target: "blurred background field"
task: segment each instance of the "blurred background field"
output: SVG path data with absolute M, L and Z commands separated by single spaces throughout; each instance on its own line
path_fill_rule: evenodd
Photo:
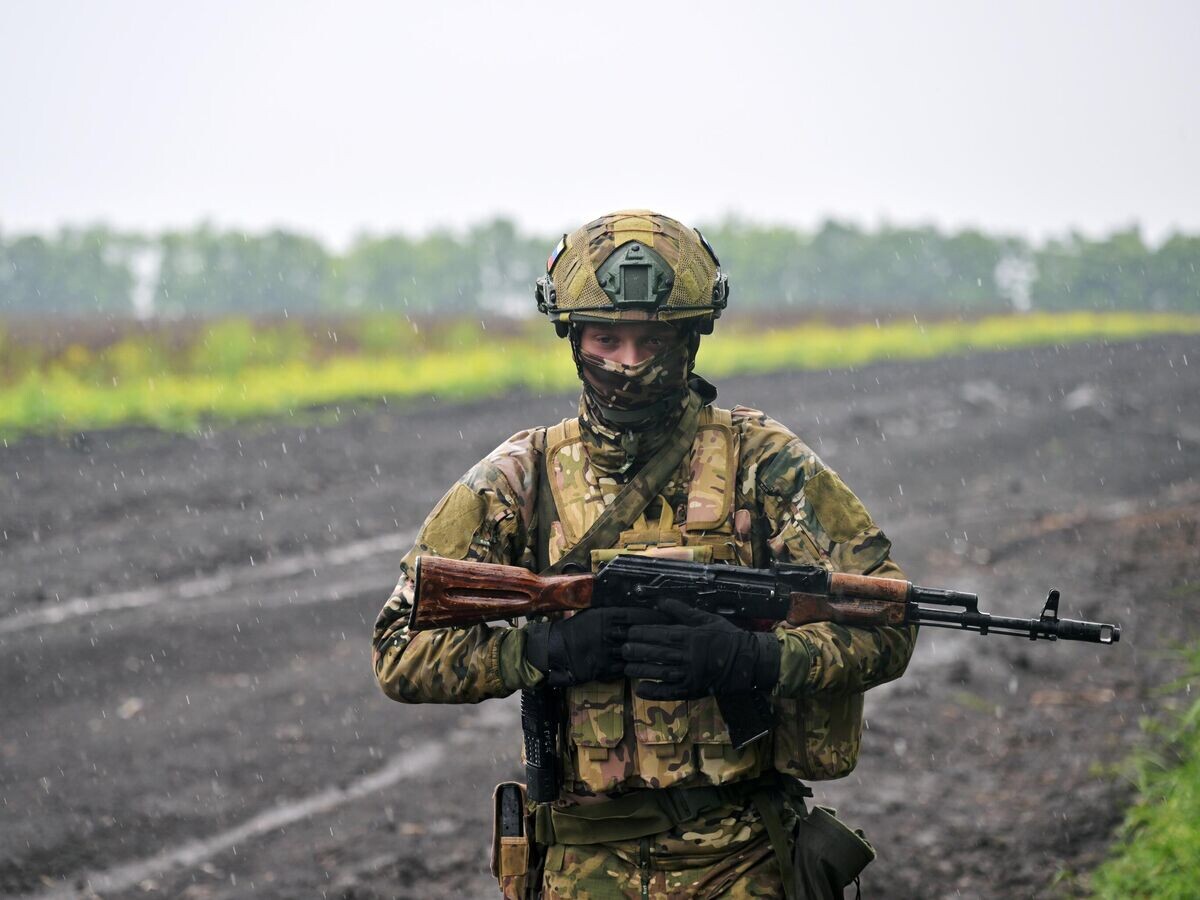
M 242 231 L 205 225 L 147 234 L 100 225 L 21 233 L 0 231 L 0 315 L 15 316 L 213 317 L 228 314 L 282 316 L 396 312 L 412 316 L 525 315 L 531 311 L 531 286 L 561 234 L 529 232 L 501 216 L 458 229 L 437 229 L 421 233 L 362 233 L 342 249 L 299 230 Z M 779 309 L 862 315 L 860 311 L 983 312 L 1129 309 L 1200 312 L 1200 237 L 1176 229 L 1150 242 L 1135 225 L 1093 238 L 1077 232 L 1040 240 L 972 229 L 949 230 L 927 225 L 865 227 L 833 218 L 811 229 L 728 217 L 701 226 L 733 279 L 735 311 Z
M 299 232 L 276 230 L 254 234 L 202 225 L 153 235 L 102 228 L 64 228 L 52 234 L 0 234 L 0 435 L 72 431 L 134 423 L 175 429 L 348 402 L 406 398 L 471 398 L 517 390 L 540 392 L 568 389 L 574 369 L 544 322 L 536 321 L 530 289 L 556 236 L 526 233 L 509 219 L 495 218 L 458 231 L 360 236 L 340 251 Z M 1149 244 L 1135 227 L 1092 239 L 1077 233 L 1040 241 L 976 231 L 882 225 L 871 230 L 831 219 L 812 230 L 727 218 L 703 229 L 718 249 L 733 286 L 731 308 L 716 334 L 703 343 L 699 369 L 710 376 L 844 366 L 1041 344 L 1121 340 L 1200 329 L 1200 238 L 1177 232 Z
M 536 319 L 410 318 L 394 313 L 358 317 L 188 320 L 143 322 L 27 321 L 0 329 L 0 437 L 137 424 L 176 429 L 258 416 L 303 414 L 306 409 L 350 402 L 470 399 L 519 391 L 540 393 L 570 390 L 577 383 L 568 351 L 545 322 Z M 742 315 L 703 342 L 697 368 L 705 376 L 832 368 L 1040 345 L 1130 340 L 1155 334 L 1200 333 L 1200 314 L 1078 311 L 921 319 L 916 315 L 855 322 L 777 314 L 763 319 Z

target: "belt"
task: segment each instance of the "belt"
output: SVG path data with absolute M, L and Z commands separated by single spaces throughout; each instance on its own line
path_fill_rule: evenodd
M 610 800 L 561 808 L 542 803 L 536 813 L 536 841 L 544 846 L 556 844 L 581 845 L 633 840 L 667 831 L 677 825 L 723 806 L 745 804 L 763 797 L 784 795 L 803 804 L 803 798 L 812 796 L 811 790 L 798 781 L 774 772 L 755 779 L 721 785 L 637 790 Z

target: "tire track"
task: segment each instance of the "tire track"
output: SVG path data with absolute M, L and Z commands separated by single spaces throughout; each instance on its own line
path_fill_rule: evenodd
M 169 584 L 84 598 L 73 598 L 46 608 L 27 610 L 9 615 L 0 620 L 0 636 L 35 628 L 59 624 L 68 620 L 151 606 L 173 600 L 191 600 L 219 595 L 235 588 L 287 579 L 308 570 L 347 565 L 387 553 L 406 551 L 415 539 L 415 530 L 383 535 L 342 545 L 320 553 L 310 551 L 260 564 L 251 564 Z
M 490 703 L 482 706 L 470 725 L 456 729 L 440 740 L 428 740 L 419 746 L 396 755 L 384 766 L 345 787 L 329 786 L 299 799 L 268 808 L 240 824 L 205 838 L 189 840 L 148 857 L 104 869 L 88 871 L 72 877 L 73 885 L 58 887 L 33 895 L 21 895 L 42 900 L 66 900 L 124 891 L 151 877 L 162 876 L 175 870 L 191 868 L 223 852 L 274 830 L 326 813 L 339 806 L 369 797 L 441 765 L 450 749 L 457 746 L 480 746 L 487 733 L 509 726 L 514 716 L 512 701 Z

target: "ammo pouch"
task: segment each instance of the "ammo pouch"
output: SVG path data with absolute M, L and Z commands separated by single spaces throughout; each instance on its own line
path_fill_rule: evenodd
M 490 865 L 505 900 L 524 900 L 537 896 L 541 881 L 541 858 L 533 838 L 533 818 L 528 812 L 525 785 L 515 782 L 504 782 L 496 786 L 493 795 L 493 833 Z
M 815 806 L 798 821 L 792 856 L 795 900 L 841 900 L 845 887 L 857 882 L 861 872 L 875 857 L 875 851 L 860 830 L 853 830 L 836 818 L 832 809 Z
M 857 882 L 859 874 L 875 857 L 875 852 L 860 830 L 852 830 L 836 818 L 834 810 L 817 806 L 808 811 L 804 799 L 812 793 L 797 781 L 779 778 L 773 791 L 769 781 L 761 782 L 766 789 L 759 789 L 750 797 L 763 821 L 780 867 L 785 897 L 789 900 L 842 900 L 847 885 Z M 795 818 L 784 817 L 789 811 Z M 789 828 L 784 822 L 795 822 Z

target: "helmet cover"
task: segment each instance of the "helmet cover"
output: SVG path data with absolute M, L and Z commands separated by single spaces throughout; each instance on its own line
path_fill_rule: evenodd
M 569 323 L 629 321 L 675 321 L 699 319 L 702 330 L 711 330 L 711 322 L 721 315 L 728 298 L 728 282 L 713 251 L 698 230 L 688 228 L 674 219 L 646 210 L 627 210 L 605 215 L 564 236 L 549 258 L 546 277 L 538 280 L 537 297 L 539 311 L 546 313 L 564 334 Z

